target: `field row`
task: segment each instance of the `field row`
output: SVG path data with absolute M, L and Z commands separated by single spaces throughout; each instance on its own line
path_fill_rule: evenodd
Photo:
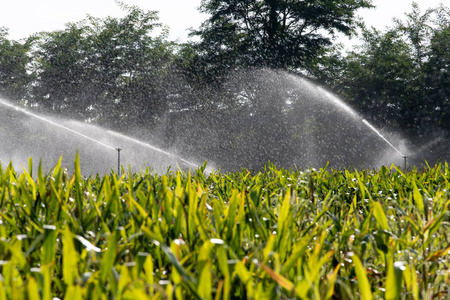
M 376 299 L 429 299 L 450 297 L 449 253 L 450 249 L 449 172 L 447 164 L 440 164 L 422 171 L 414 170 L 404 173 L 394 166 L 373 170 L 284 170 L 269 164 L 263 172 L 215 173 L 204 175 L 205 165 L 192 173 L 181 171 L 158 175 L 147 171 L 137 174 L 126 173 L 120 177 L 113 173 L 101 177 L 83 178 L 76 158 L 74 174 L 68 174 L 59 163 L 46 175 L 42 169 L 17 172 L 10 166 L 2 166 L 0 173 L 0 299 L 161 299 Z

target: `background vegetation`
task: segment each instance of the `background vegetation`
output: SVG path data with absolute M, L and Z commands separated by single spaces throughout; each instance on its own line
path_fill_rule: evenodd
M 22 41 L 8 40 L 7 29 L 0 29 L 0 95 L 36 111 L 87 121 L 136 136 L 156 136 L 162 148 L 182 148 L 184 155 L 199 159 L 226 160 L 217 156 L 219 145 L 208 146 L 208 140 L 221 139 L 222 153 L 232 153 L 242 136 L 254 137 L 253 142 L 263 147 L 256 137 L 265 135 L 275 146 L 287 140 L 295 140 L 295 130 L 285 131 L 289 119 L 275 100 L 270 108 L 264 99 L 263 84 L 245 79 L 247 69 L 266 68 L 291 72 L 325 83 L 379 128 L 388 128 L 413 141 L 416 149 L 437 139 L 449 138 L 449 110 L 450 12 L 448 7 L 442 6 L 422 12 L 415 3 L 404 21 L 395 21 L 384 31 L 367 28 L 354 16 L 358 9 L 371 7 L 371 1 L 231 1 L 202 1 L 201 9 L 210 16 L 200 28 L 192 32 L 197 42 L 180 43 L 168 40 L 168 33 L 158 21 L 157 12 L 144 11 L 137 7 L 121 6 L 127 13 L 125 17 L 100 19 L 89 17 L 58 31 L 37 33 Z M 337 34 L 354 35 L 358 34 L 362 46 L 345 51 L 336 41 Z M 276 132 L 270 133 L 257 124 L 277 119 Z M 261 168 L 268 158 L 248 162 L 247 167 Z M 294 155 L 285 147 L 276 151 Z M 241 101 L 242 94 L 253 96 Z M 239 121 L 232 117 L 239 113 Z M 273 119 L 266 116 L 271 111 Z

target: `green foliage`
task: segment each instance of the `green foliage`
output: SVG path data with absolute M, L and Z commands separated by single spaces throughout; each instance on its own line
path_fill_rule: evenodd
M 199 53 L 206 62 L 213 65 L 212 74 L 215 67 L 219 73 L 234 67 L 250 66 L 292 69 L 302 67 L 321 52 L 324 47 L 331 44 L 331 37 L 338 32 L 348 35 L 352 34 L 356 26 L 355 13 L 356 9 L 372 7 L 371 1 L 361 0 L 353 1 L 281 1 L 277 0 L 257 1 L 231 1 L 203 0 L 201 10 L 211 16 L 194 35 L 200 36 L 201 40 L 198 45 Z
M 59 115 L 69 115 L 73 118 L 98 122 L 115 129 L 120 124 L 123 128 L 138 121 L 142 126 L 144 122 L 151 125 L 168 107 L 167 95 L 174 92 L 178 86 L 169 89 L 169 82 L 177 82 L 170 69 L 174 56 L 175 44 L 167 40 L 168 31 L 164 28 L 159 36 L 154 31 L 161 27 L 155 11 L 144 11 L 136 7 L 123 6 L 128 14 L 122 18 L 111 18 L 100 19 L 89 16 L 81 22 L 68 24 L 64 30 L 39 34 L 34 41 L 35 48 L 32 54 L 33 60 L 33 71 L 38 76 L 32 92 L 31 104 L 37 105 L 42 109 L 50 110 Z
M 27 55 L 29 44 L 12 41 L 7 39 L 8 30 L 0 26 L 0 96 L 9 98 L 16 101 L 22 100 L 26 94 L 26 89 L 32 77 L 28 75 L 26 67 L 29 62 L 29 58 Z
M 389 27 L 384 31 L 362 27 L 362 46 L 349 52 L 343 56 L 338 49 L 333 49 L 323 58 L 316 59 L 317 65 L 311 69 L 317 77 L 332 86 L 379 127 L 388 126 L 410 137 L 419 138 L 423 135 L 429 143 L 430 134 L 440 135 L 448 133 L 448 105 L 450 96 L 448 68 L 449 62 L 448 48 L 450 44 L 449 31 L 450 12 L 448 8 L 443 6 L 421 12 L 417 4 L 413 3 L 411 12 L 406 15 L 406 21 L 395 20 L 393 26 Z
M 449 118 L 450 110 L 450 87 L 448 83 L 450 79 L 450 10 L 440 6 L 438 13 L 438 25 L 437 30 L 434 30 L 431 35 L 427 60 L 425 63 L 425 81 L 424 85 L 428 91 L 425 96 L 426 101 L 434 112 L 430 111 L 427 115 L 431 124 L 438 124 L 442 129 L 450 128 Z
M 410 299 L 448 297 L 450 278 L 448 271 L 450 204 L 448 165 L 440 164 L 423 171 L 413 170 L 406 172 L 394 167 L 360 171 L 315 169 L 300 171 L 278 169 L 273 165 L 267 165 L 265 172 L 213 173 L 206 177 L 200 169 L 193 173 L 173 172 L 159 176 L 149 173 L 113 175 L 84 179 L 77 170 L 72 176 L 66 173 L 59 162 L 48 175 L 39 170 L 35 181 L 25 169 L 20 175 L 10 165 L 0 167 L 0 296 L 4 299 L 103 299 L 107 298 L 128 299 L 241 299 L 245 298 L 298 299 Z

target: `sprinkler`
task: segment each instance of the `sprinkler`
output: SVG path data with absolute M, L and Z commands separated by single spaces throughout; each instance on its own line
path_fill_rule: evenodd
M 121 166 L 120 161 L 120 151 L 123 149 L 119 148 L 115 148 L 116 151 L 117 149 L 118 155 L 118 174 L 120 177 L 120 164 Z
M 407 156 L 403 156 L 404 160 L 404 168 L 406 171 L 407 165 Z

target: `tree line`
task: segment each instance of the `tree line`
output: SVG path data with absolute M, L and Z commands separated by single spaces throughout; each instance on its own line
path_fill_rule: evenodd
M 257 137 L 271 135 L 256 125 L 262 120 L 241 121 L 236 115 L 272 114 L 275 122 L 280 126 L 277 139 L 273 139 L 273 146 L 278 145 L 281 138 L 292 138 L 292 132 L 283 137 L 280 133 L 285 126 L 286 110 L 269 107 L 265 101 L 257 101 L 255 90 L 263 83 L 243 84 L 250 76 L 245 70 L 264 68 L 288 71 L 326 84 L 358 111 L 381 128 L 388 127 L 408 137 L 426 137 L 432 134 L 448 135 L 450 128 L 450 82 L 449 78 L 450 44 L 450 11 L 445 5 L 422 12 L 415 3 L 404 21 L 396 20 L 384 31 L 368 28 L 356 16 L 356 10 L 373 7 L 371 0 L 322 1 L 267 0 L 261 1 L 203 0 L 200 9 L 209 16 L 199 29 L 192 31 L 190 35 L 197 37 L 194 42 L 181 43 L 169 40 L 167 28 L 159 22 L 157 12 L 120 4 L 127 14 L 121 18 L 97 18 L 89 16 L 79 22 L 67 24 L 63 30 L 37 33 L 21 41 L 9 40 L 7 28 L 0 29 L 0 96 L 39 112 L 83 120 L 127 133 L 159 135 L 159 143 L 165 147 L 183 147 L 183 152 L 218 158 L 217 144 L 211 143 L 213 139 L 220 140 L 224 151 L 245 147 L 241 137 L 253 137 L 252 143 L 262 144 Z M 354 36 L 358 34 L 361 46 L 346 52 L 335 40 L 339 35 Z M 247 96 L 242 100 L 243 90 Z
M 416 3 L 413 3 L 411 10 L 404 21 L 395 19 L 392 25 L 384 31 L 379 31 L 373 28 L 362 28 L 361 40 L 362 44 L 359 48 L 343 54 L 336 51 L 316 64 L 313 73 L 321 80 L 329 84 L 355 107 L 381 126 L 388 126 L 412 138 L 424 137 L 437 132 L 447 135 L 450 128 L 450 79 L 449 75 L 450 55 L 450 9 L 442 5 L 422 12 Z

